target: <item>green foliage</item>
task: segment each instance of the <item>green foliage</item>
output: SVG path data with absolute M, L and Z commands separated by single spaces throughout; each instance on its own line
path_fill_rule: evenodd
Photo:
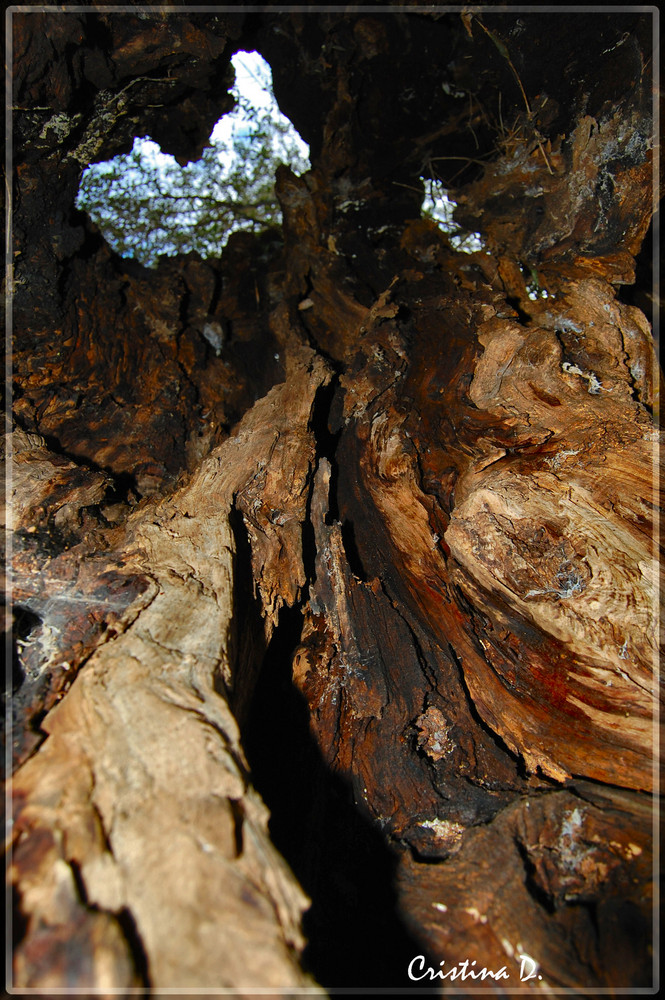
M 133 257 L 152 267 L 160 256 L 196 251 L 203 257 L 219 256 L 231 233 L 238 230 L 257 231 L 282 222 L 274 187 L 276 166 L 285 162 L 298 173 L 308 169 L 307 149 L 288 120 L 280 114 L 271 91 L 270 69 L 258 56 L 245 56 L 245 64 L 233 61 L 255 80 L 250 86 L 254 102 L 235 88 L 236 108 L 219 122 L 200 160 L 181 167 L 173 157 L 162 153 L 157 144 L 148 139 L 136 138 L 132 152 L 89 167 L 83 175 L 76 204 L 90 215 L 114 250 L 124 257 Z

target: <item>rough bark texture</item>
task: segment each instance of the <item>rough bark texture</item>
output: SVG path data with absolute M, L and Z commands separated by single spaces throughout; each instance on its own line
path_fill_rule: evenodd
M 420 987 L 406 976 L 411 957 L 448 969 L 466 959 L 518 981 L 522 953 L 540 965 L 535 990 L 652 985 L 653 721 L 657 698 L 654 363 L 650 325 L 628 291 L 652 213 L 650 15 L 642 14 L 366 14 L 132 13 L 20 13 L 14 15 L 14 421 L 9 532 L 16 640 L 12 740 L 14 814 L 10 876 L 16 892 L 14 985 L 29 988 L 251 988 Z M 115 257 L 73 202 L 83 166 L 128 149 L 134 135 L 149 135 L 184 162 L 198 155 L 218 117 L 229 108 L 230 58 L 237 49 L 258 49 L 272 64 L 277 99 L 312 147 L 312 170 L 300 179 L 283 167 L 277 177 L 284 232 L 231 238 L 221 260 L 165 259 L 154 272 Z M 458 222 L 484 236 L 484 252 L 459 254 L 436 224 L 420 217 L 421 175 L 430 163 L 456 193 Z M 201 334 L 212 319 L 228 333 L 219 357 Z

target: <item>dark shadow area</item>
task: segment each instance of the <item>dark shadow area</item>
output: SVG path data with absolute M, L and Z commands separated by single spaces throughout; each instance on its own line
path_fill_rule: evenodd
M 27 930 L 28 922 L 21 908 L 19 895 L 16 886 L 12 885 L 11 890 L 11 937 L 12 947 L 16 948 L 24 938 Z
M 235 541 L 234 576 L 234 604 L 236 609 L 230 651 L 232 662 L 236 664 L 232 692 L 226 692 L 222 675 L 217 675 L 214 681 L 216 689 L 224 696 L 230 696 L 231 709 L 243 729 L 249 714 L 258 671 L 261 667 L 266 651 L 264 632 L 260 603 L 255 594 L 252 567 L 251 545 L 242 512 L 234 506 L 229 513 L 229 522 Z
M 108 485 L 104 499 L 104 504 L 128 503 L 133 504 L 142 496 L 138 488 L 135 475 L 127 471 L 118 472 L 113 470 L 110 466 L 101 466 L 87 456 L 73 453 L 65 448 L 59 438 L 54 435 L 45 433 L 37 426 L 26 426 L 24 421 L 17 419 L 15 424 L 27 433 L 38 434 L 43 438 L 45 446 L 52 454 L 63 458 L 81 468 L 97 473 L 104 473 L 111 478 L 112 482 Z M 91 509 L 98 509 L 99 505 L 92 505 Z
M 42 619 L 27 608 L 16 605 L 13 609 L 14 623 L 12 633 L 12 664 L 11 681 L 8 670 L 6 678 L 7 682 L 5 690 L 8 697 L 16 693 L 26 678 L 20 657 L 20 646 L 28 641 L 33 631 L 42 624 Z
M 419 988 L 407 975 L 408 963 L 425 948 L 411 937 L 397 914 L 393 882 L 396 860 L 382 836 L 356 808 L 350 787 L 327 768 L 309 730 L 307 706 L 290 680 L 291 654 L 301 638 L 302 618 L 299 609 L 283 609 L 278 627 L 268 648 L 242 739 L 254 784 L 271 811 L 270 832 L 273 841 L 313 902 L 303 921 L 308 944 L 302 961 L 307 971 L 325 988 Z
M 659 301 L 655 301 L 658 294 L 659 282 L 654 289 L 654 273 L 653 269 L 655 244 L 655 228 L 654 221 L 659 219 L 657 214 L 652 219 L 650 225 L 635 261 L 635 284 L 619 286 L 619 300 L 625 304 L 636 306 L 643 312 L 649 323 L 653 324 L 655 310 L 659 308 Z
M 515 839 L 515 843 L 524 867 L 525 874 L 524 883 L 529 893 L 536 903 L 546 911 L 550 915 L 555 913 L 556 908 L 553 900 L 549 893 L 537 882 L 535 866 L 524 844 L 519 839 Z
M 148 961 L 144 946 L 133 916 L 128 908 L 124 907 L 115 915 L 130 949 L 135 971 L 141 986 L 150 987 L 150 979 Z
M 126 940 L 131 956 L 135 975 L 140 985 L 146 987 L 150 987 L 150 980 L 147 955 L 133 915 L 127 907 L 123 907 L 114 915 Z M 81 869 L 77 861 L 69 858 L 69 864 L 80 901 L 86 908 L 96 912 L 101 912 L 100 907 L 89 899 Z
M 513 308 L 517 315 L 518 321 L 522 326 L 529 326 L 532 321 L 528 313 L 521 308 L 518 298 L 507 296 L 505 301 Z
M 341 530 L 344 549 L 350 569 L 357 578 L 363 582 L 367 582 L 367 577 L 358 548 L 355 533 L 354 523 L 346 518 L 342 524 Z

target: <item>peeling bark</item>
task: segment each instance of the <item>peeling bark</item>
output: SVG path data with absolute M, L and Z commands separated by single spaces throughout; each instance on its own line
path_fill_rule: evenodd
M 652 984 L 654 717 L 657 704 L 656 560 L 658 435 L 653 423 L 655 360 L 649 322 L 627 295 L 652 213 L 650 14 L 476 14 L 407 13 L 173 14 L 15 12 L 14 393 L 8 542 L 18 641 L 12 728 L 14 818 L 9 873 L 16 893 L 14 985 L 27 989 L 276 989 L 432 985 L 407 975 L 409 957 L 447 970 L 466 959 L 518 981 L 522 954 L 538 963 L 537 989 L 634 989 Z M 218 115 L 228 108 L 229 58 L 239 48 L 258 48 L 272 63 L 277 98 L 312 147 L 313 169 L 300 179 L 282 167 L 276 181 L 284 218 L 282 233 L 232 236 L 220 260 L 165 259 L 154 272 L 117 258 L 73 205 L 82 165 L 126 150 L 136 134 L 149 134 L 183 162 L 198 155 Z M 457 253 L 437 224 L 420 217 L 421 173 L 434 162 L 457 200 L 456 220 L 487 241 L 481 253 Z M 286 702 L 269 704 L 266 731 L 256 708 L 280 672 L 309 722 L 300 735 Z M 218 353 L 202 335 L 212 321 L 227 334 Z M 390 940 L 365 949 L 380 966 L 363 968 L 363 935 Z M 305 791 L 279 802 L 290 781 Z
M 85 980 L 88 950 L 96 959 L 90 982 L 104 988 L 133 985 L 131 956 L 116 957 L 118 924 L 99 914 L 130 914 L 143 948 L 150 982 L 177 986 L 248 985 L 294 986 L 308 983 L 292 953 L 304 944 L 298 921 L 308 901 L 268 839 L 266 809 L 252 789 L 232 707 L 243 702 L 248 677 L 236 677 L 232 669 L 235 545 L 230 522 L 231 508 L 241 500 L 256 531 L 271 533 L 274 543 L 263 560 L 260 587 L 268 611 L 279 607 L 283 580 L 297 587 L 289 560 L 301 566 L 299 531 L 313 450 L 306 427 L 316 390 L 327 378 L 327 365 L 304 347 L 288 367 L 291 377 L 256 404 L 229 440 L 207 458 L 190 482 L 156 507 L 146 504 L 127 519 L 120 542 L 129 579 L 145 579 L 148 594 L 129 622 L 114 621 L 113 637 L 90 655 L 66 697 L 40 725 L 48 737 L 42 749 L 19 769 L 12 785 L 17 804 L 12 876 L 23 888 L 23 903 L 33 923 L 50 929 L 39 937 L 39 963 L 31 956 L 31 938 L 17 952 L 17 974 L 26 986 L 43 987 L 61 984 L 63 975 Z M 280 490 L 281 523 L 277 525 L 255 501 L 257 476 L 267 501 L 271 499 L 263 468 L 292 487 Z M 82 922 L 91 943 L 73 942 L 72 971 L 60 969 L 62 941 L 74 921 Z M 57 898 L 64 879 L 73 912 L 60 912 Z M 268 613 L 264 624 L 268 639 L 275 623 Z M 246 963 L 254 950 L 251 977 Z

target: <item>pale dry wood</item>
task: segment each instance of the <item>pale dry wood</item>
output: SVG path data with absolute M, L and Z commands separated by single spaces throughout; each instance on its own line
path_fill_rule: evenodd
M 468 395 L 477 410 L 492 415 L 492 423 L 464 459 L 449 523 L 440 540 L 431 521 L 431 502 L 422 491 L 416 457 L 404 427 L 406 416 L 390 389 L 370 417 L 352 402 L 371 384 L 366 377 L 348 381 L 348 414 L 359 414 L 359 436 L 368 442 L 361 466 L 365 486 L 387 527 L 414 597 L 442 642 L 450 640 L 460 656 L 469 688 L 483 719 L 528 766 L 562 781 L 574 773 L 634 788 L 653 788 L 653 713 L 657 675 L 656 565 L 653 544 L 657 435 L 642 402 L 653 363 L 646 329 L 635 322 L 635 311 L 618 303 L 609 285 L 594 279 L 569 286 L 564 300 L 550 305 L 529 328 L 491 314 L 478 326 L 479 351 Z M 489 619 L 488 634 L 477 637 L 464 627 L 452 635 L 447 600 L 432 603 L 422 580 L 445 593 L 450 581 Z M 516 667 L 509 652 L 509 636 L 519 622 L 519 631 L 539 637 L 522 666 Z M 579 354 L 567 353 L 559 331 L 574 331 Z M 634 338 L 633 354 L 648 360 L 635 365 L 623 347 L 626 328 Z M 440 465 L 445 465 L 446 443 L 442 443 Z
M 483 349 L 469 394 L 476 405 L 509 421 L 529 443 L 546 442 L 542 460 L 522 465 L 488 441 L 488 456 L 481 455 L 457 484 L 457 502 L 445 538 L 459 567 L 454 579 L 479 602 L 484 593 L 497 593 L 528 623 L 564 647 L 566 653 L 553 668 L 564 691 L 572 725 L 582 710 L 593 756 L 582 759 L 570 745 L 570 733 L 554 724 L 516 735 L 516 720 L 521 715 L 508 707 L 511 698 L 495 689 L 491 713 L 505 741 L 553 776 L 576 772 L 634 787 L 652 788 L 653 708 L 657 694 L 657 645 L 656 568 L 653 544 L 657 436 L 647 414 L 635 397 L 635 378 L 623 351 L 622 331 L 630 322 L 630 311 L 616 302 L 608 285 L 584 280 L 570 289 L 564 304 L 546 313 L 549 330 L 537 326 L 527 332 L 505 321 L 488 322 L 477 333 Z M 594 370 L 569 362 L 556 333 L 557 327 L 574 329 L 595 361 Z M 488 702 L 480 674 L 469 681 L 480 708 Z M 604 744 L 614 744 L 616 752 L 607 757 Z M 495 627 L 501 629 L 501 615 L 497 612 Z
M 129 519 L 123 552 L 127 571 L 147 572 L 153 584 L 149 602 L 127 628 L 92 655 L 63 699 L 41 724 L 48 737 L 40 749 L 15 775 L 13 790 L 18 803 L 12 876 L 22 895 L 22 911 L 33 931 L 17 958 L 17 986 L 65 986 L 58 962 L 46 963 L 43 978 L 31 952 L 37 926 L 48 928 L 45 944 L 55 946 L 71 927 L 72 913 L 86 926 L 90 940 L 79 956 L 89 967 L 78 970 L 77 984 L 104 988 L 132 983 L 131 963 L 122 958 L 123 939 L 113 915 L 129 912 L 138 932 L 152 986 L 191 989 L 212 984 L 240 988 L 308 985 L 297 958 L 304 945 L 299 919 L 308 901 L 267 835 L 268 812 L 251 785 L 232 707 L 234 680 L 230 650 L 235 613 L 233 590 L 235 540 L 228 520 L 235 496 L 241 492 L 252 517 L 250 532 L 262 532 L 260 592 L 266 606 L 266 630 L 269 637 L 280 602 L 294 600 L 293 575 L 280 564 L 286 559 L 302 564 L 300 535 L 307 484 L 313 460 L 313 441 L 307 427 L 316 391 L 327 377 L 327 366 L 307 348 L 292 356 L 287 382 L 275 388 L 249 412 L 234 436 L 209 457 L 194 478 L 164 503 L 147 502 Z M 276 525 L 269 506 L 255 504 L 257 480 L 265 487 L 267 502 L 279 491 L 284 520 Z M 264 476 L 273 455 L 269 484 Z

